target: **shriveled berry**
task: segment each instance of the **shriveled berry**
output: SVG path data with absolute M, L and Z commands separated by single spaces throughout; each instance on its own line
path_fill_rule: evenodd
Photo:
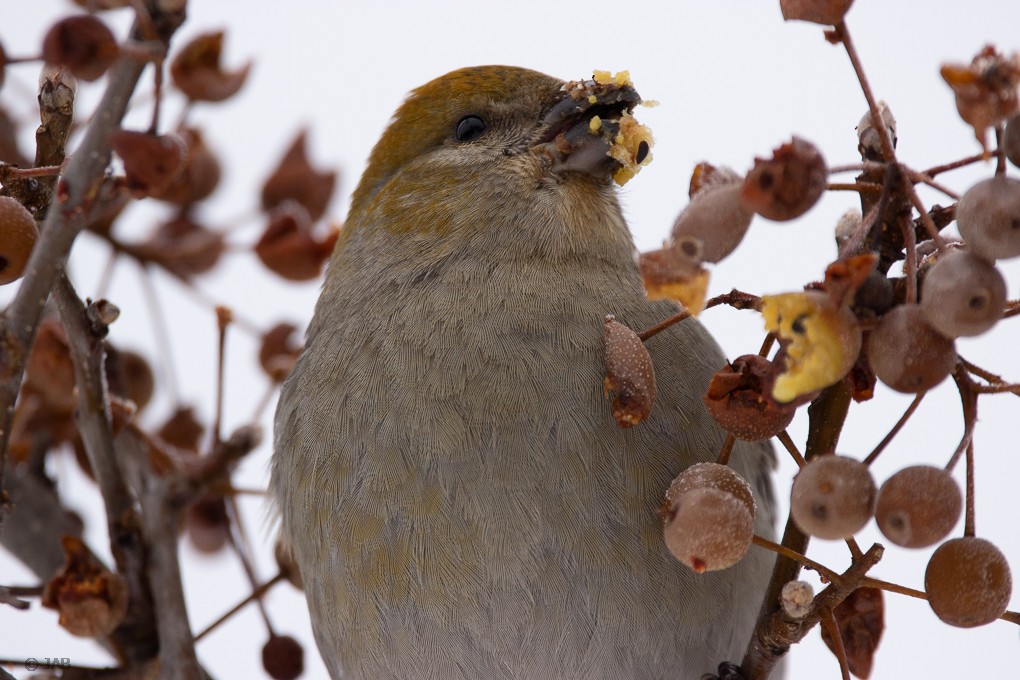
M 677 503 L 681 496 L 691 490 L 703 488 L 710 488 L 725 492 L 737 498 L 753 517 L 755 510 L 755 503 L 749 484 L 732 467 L 712 462 L 703 462 L 692 465 L 682 472 L 674 479 L 666 493 L 666 501 L 672 507 Z
M 153 198 L 179 205 L 187 205 L 207 198 L 217 188 L 222 172 L 221 165 L 217 157 L 206 143 L 204 136 L 197 128 L 182 128 L 177 133 L 184 143 L 187 151 L 185 164 L 182 170 L 170 183 L 153 194 Z
M 332 170 L 318 170 L 310 164 L 307 154 L 307 130 L 302 130 L 292 142 L 277 166 L 263 184 L 261 192 L 261 202 L 263 210 L 269 212 L 288 200 L 294 200 L 304 206 L 313 221 L 317 220 L 325 213 L 334 191 L 338 174 Z
M 1004 176 L 997 176 L 977 183 L 964 193 L 957 205 L 956 216 L 958 229 L 969 247 L 974 253 L 990 260 L 1009 258 L 1020 255 L 1020 180 Z
M 925 588 L 930 606 L 939 618 L 950 625 L 967 628 L 984 625 L 995 620 L 1006 611 L 1012 592 L 1012 583 L 1010 567 L 1005 557 L 997 547 L 987 540 L 975 537 L 963 537 L 950 540 L 940 546 L 932 555 L 925 573 Z
M 854 0 L 781 0 L 780 5 L 784 20 L 798 20 L 826 25 L 834 25 L 840 22 L 852 4 Z
M 809 535 L 832 540 L 848 538 L 865 526 L 872 515 L 876 494 L 876 487 L 869 469 L 861 462 L 849 457 L 838 455 L 825 455 L 810 460 L 798 473 L 793 482 L 791 497 L 791 516 L 800 529 Z
M 145 132 L 125 130 L 121 129 L 111 133 L 109 140 L 112 147 L 122 159 L 129 188 L 138 196 L 156 195 L 167 188 L 181 173 L 186 165 L 187 155 L 187 146 L 181 137 L 175 134 L 157 135 Z
M 671 236 L 672 242 L 681 242 L 687 238 L 694 238 L 701 242 L 701 262 L 718 262 L 732 252 L 741 242 L 753 218 L 753 213 L 742 205 L 740 199 L 741 185 L 739 175 L 730 179 L 728 174 L 717 172 L 711 182 L 705 183 L 677 217 L 672 228 Z
M 190 100 L 216 102 L 223 101 L 237 93 L 245 82 L 251 67 L 249 63 L 234 71 L 227 71 L 222 68 L 220 60 L 223 45 L 224 33 L 219 31 L 199 35 L 186 44 L 171 62 L 170 71 L 174 83 Z
M 37 226 L 31 213 L 17 200 L 8 196 L 0 196 L 0 285 L 11 283 L 21 277 L 38 236 Z
M 340 232 L 332 227 L 325 235 L 319 236 L 313 233 L 314 227 L 306 209 L 292 201 L 287 201 L 273 211 L 268 224 L 254 248 L 256 254 L 266 267 L 283 278 L 294 281 L 307 281 L 320 277 L 324 262 L 331 254 Z
M 1005 279 L 995 266 L 985 259 L 964 250 L 954 250 L 940 255 L 924 279 L 922 290 L 921 306 L 929 323 L 936 331 L 950 338 L 979 335 L 992 328 L 1003 315 L 1007 296 L 1007 289 Z
M 187 515 L 187 532 L 190 540 L 195 549 L 202 553 L 211 554 L 218 552 L 224 548 L 229 538 L 230 522 L 223 496 L 216 494 L 207 494 L 199 499 L 188 508 Z
M 664 537 L 668 548 L 675 557 L 696 573 L 724 569 L 736 563 L 746 554 L 753 536 L 753 516 L 735 495 L 715 488 L 698 488 L 687 491 L 680 496 L 664 528 Z
M 655 375 L 651 358 L 641 339 L 632 329 L 616 321 L 612 315 L 607 315 L 604 324 L 604 362 L 605 374 L 603 385 L 605 394 L 613 393 L 612 414 L 618 425 L 623 428 L 629 428 L 645 420 L 653 407 L 656 391 Z
M 886 313 L 870 334 L 867 341 L 867 353 L 870 364 L 879 380 L 894 390 L 906 393 L 916 393 L 931 389 L 947 377 L 953 369 L 957 360 L 954 343 L 933 329 L 918 304 L 902 304 Z
M 744 208 L 770 220 L 781 221 L 792 220 L 808 211 L 818 200 L 827 188 L 828 174 L 826 163 L 817 148 L 809 142 L 795 136 L 791 140 L 775 149 L 770 159 L 756 158 L 752 170 L 748 172 L 741 189 L 740 200 Z
M 87 81 L 93 81 L 102 76 L 119 55 L 119 48 L 115 37 L 102 21 L 91 15 L 77 15 L 60 20 L 51 27 L 44 38 L 42 52 L 45 62 L 65 67 L 77 78 Z
M 778 403 L 772 396 L 773 383 L 780 370 L 767 359 L 758 355 L 744 355 L 731 362 L 715 373 L 703 398 L 707 410 L 720 425 L 739 439 L 750 441 L 760 441 L 772 437 L 786 429 L 796 413 L 796 405 L 789 403 Z
M 962 497 L 958 486 L 949 473 L 944 469 L 925 465 L 906 467 L 892 475 L 879 490 L 875 511 L 876 521 L 883 534 L 896 545 L 911 548 L 921 548 L 933 545 L 946 537 L 959 519 L 962 506 Z
M 640 253 L 638 263 L 647 295 L 650 300 L 667 299 L 677 301 L 693 314 L 697 314 L 704 308 L 709 276 L 708 272 L 701 264 L 702 243 L 699 239 L 692 237 L 683 237 L 660 249 Z

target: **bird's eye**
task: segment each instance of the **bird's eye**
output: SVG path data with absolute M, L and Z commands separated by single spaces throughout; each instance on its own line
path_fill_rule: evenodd
M 486 126 L 481 117 L 472 114 L 461 118 L 457 125 L 455 136 L 458 141 L 463 142 L 470 142 L 476 140 L 484 133 Z

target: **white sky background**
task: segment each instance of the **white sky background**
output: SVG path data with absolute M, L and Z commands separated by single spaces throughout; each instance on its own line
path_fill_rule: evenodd
M 823 41 L 820 26 L 782 22 L 777 0 L 714 2 L 518 2 L 493 4 L 439 1 L 419 3 L 242 2 L 191 0 L 190 15 L 175 44 L 205 30 L 227 29 L 225 63 L 230 68 L 252 58 L 256 65 L 241 95 L 222 105 L 196 105 L 190 116 L 225 163 L 225 178 L 205 214 L 210 225 L 241 224 L 230 238 L 238 244 L 253 244 L 263 223 L 255 212 L 260 184 L 301 125 L 310 126 L 312 161 L 344 173 L 329 215 L 340 221 L 371 146 L 408 90 L 456 67 L 499 62 L 529 67 L 568 79 L 590 75 L 592 69 L 630 70 L 640 94 L 661 104 L 638 115 L 655 132 L 654 162 L 620 192 L 639 249 L 655 248 L 685 202 L 690 170 L 701 159 L 744 170 L 793 133 L 817 143 L 831 165 L 858 161 L 854 126 L 867 107 L 844 51 Z M 1020 48 L 1020 4 L 1010 0 L 857 1 L 847 20 L 876 94 L 889 103 L 898 121 L 900 159 L 919 169 L 970 155 L 978 149 L 971 130 L 957 117 L 951 93 L 937 72 L 943 61 L 966 61 L 988 41 L 1009 52 Z M 941 625 L 924 602 L 887 595 L 887 628 L 872 675 L 873 679 L 991 677 L 1020 666 L 1018 627 L 1000 621 L 973 631 Z M 777 224 L 757 219 L 740 249 L 714 270 L 710 295 L 737 288 L 757 293 L 784 292 L 819 277 L 834 254 L 832 231 L 839 214 L 859 204 L 852 193 L 832 194 L 797 223 Z M 1020 574 L 1016 495 L 1020 469 L 1015 426 L 1020 406 L 1015 396 L 982 397 L 977 435 L 977 533 L 997 543 Z M 235 255 L 198 286 L 263 329 L 284 318 L 305 325 L 317 295 L 317 284 L 291 285 L 273 278 L 249 255 Z M 215 339 L 213 315 L 166 277 L 158 277 L 162 301 L 171 308 L 173 353 L 182 398 L 211 415 Z M 898 468 L 920 462 L 944 465 L 963 431 L 956 392 L 949 380 L 928 396 L 915 417 L 873 468 L 879 483 Z M 95 646 L 62 633 L 52 612 L 35 608 L 28 615 L 0 607 L 0 657 L 68 657 L 78 664 L 110 662 Z M 182 547 L 189 611 L 198 630 L 249 592 L 241 571 L 232 556 L 204 557 Z M 267 635 L 252 606 L 199 645 L 200 659 L 217 678 L 262 677 L 259 650 Z M 36 53 L 44 30 L 54 18 L 77 10 L 60 0 L 3 0 L 0 4 L 0 39 L 11 56 Z M 254 344 L 240 329 L 229 336 L 226 430 L 247 422 L 267 385 L 254 364 Z M 911 400 L 879 387 L 876 400 L 852 407 L 840 451 L 862 457 L 879 441 Z M 123 310 L 111 339 L 155 357 L 152 331 L 132 265 L 119 265 L 108 297 Z M 958 342 L 960 354 L 995 372 L 1020 380 L 1017 320 L 999 325 L 989 337 Z M 323 678 L 301 596 L 284 584 L 266 599 L 277 631 L 306 639 L 306 678 Z M 702 316 L 731 357 L 757 351 L 764 332 L 754 314 L 718 308 Z M 107 550 L 96 498 L 69 458 L 60 458 L 53 468 L 89 518 L 92 547 Z M 814 633 L 791 653 L 790 679 L 839 678 L 838 666 Z M 873 575 L 920 589 L 928 552 L 890 548 Z M 37 66 L 11 69 L 0 102 L 31 121 Z M 87 235 L 80 240 L 71 266 L 81 294 L 90 295 L 107 256 Z M 248 527 L 262 546 L 257 567 L 262 578 L 272 576 L 271 533 L 259 499 L 245 499 Z M 265 487 L 269 447 L 265 444 L 243 464 L 238 480 L 241 486 Z M 849 563 L 845 546 L 815 541 L 809 554 L 839 571 Z M 34 577 L 6 554 L 0 554 L 0 584 L 32 583 Z M 994 171 L 991 163 L 940 178 L 959 191 Z M 140 210 L 118 228 L 143 235 L 153 224 L 153 213 Z M 79 112 L 90 111 L 101 84 L 81 86 Z M 785 502 L 794 465 L 784 459 L 776 484 Z M 150 422 L 161 422 L 171 405 L 165 396 L 145 413 Z M 1020 297 L 1020 267 L 1006 267 L 1010 298 Z M 150 107 L 142 95 L 132 125 L 144 128 Z M 863 547 L 882 539 L 872 523 L 858 538 Z M 800 413 L 790 432 L 803 443 L 807 414 Z M 175 121 L 180 101 L 170 95 L 165 123 Z M 123 36 L 127 15 L 108 15 Z M 1020 595 L 1014 594 L 1010 609 L 1020 609 Z M 928 202 L 950 200 L 924 193 Z

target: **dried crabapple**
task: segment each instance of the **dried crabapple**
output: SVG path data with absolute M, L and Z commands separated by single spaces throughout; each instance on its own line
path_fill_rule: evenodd
M 0 286 L 18 280 L 22 275 L 38 236 L 37 225 L 31 213 L 17 200 L 8 196 L 0 196 Z
M 254 248 L 256 254 L 266 267 L 283 278 L 294 281 L 307 281 L 320 277 L 324 262 L 331 255 L 340 231 L 332 227 L 322 238 L 313 234 L 313 224 L 306 209 L 295 201 L 286 201 L 273 211 L 268 224 Z
M 607 315 L 604 322 L 603 336 L 604 340 L 604 364 L 605 374 L 603 385 L 605 394 L 613 393 L 612 414 L 620 428 L 629 428 L 645 420 L 653 407 L 656 391 L 655 374 L 650 355 L 639 336 L 631 329 L 618 321 L 611 315 Z
M 186 44 L 171 62 L 170 72 L 174 83 L 190 100 L 216 102 L 225 100 L 238 92 L 245 82 L 251 67 L 250 62 L 235 71 L 224 71 L 220 63 L 224 35 L 222 31 L 200 34 Z
M 970 64 L 943 64 L 940 70 L 942 77 L 954 92 L 957 108 L 961 118 L 972 126 L 979 142 L 985 149 L 985 135 L 987 128 L 996 126 L 1018 110 L 1020 103 L 1018 96 L 1018 84 L 1020 80 L 1020 55 L 1015 54 L 1009 57 L 999 54 L 992 45 L 987 45 L 973 58 Z
M 700 260 L 704 262 L 717 262 L 729 255 L 741 242 L 753 218 L 753 214 L 742 205 L 740 200 L 741 182 L 739 176 L 719 171 L 712 182 L 704 183 L 677 217 L 671 230 L 671 242 L 680 243 L 689 238 L 697 239 L 701 244 Z
M 826 164 L 821 154 L 813 144 L 794 135 L 790 142 L 785 143 L 773 150 L 773 155 L 770 159 L 755 158 L 754 165 L 745 178 L 740 193 L 740 201 L 744 208 L 770 220 L 785 221 L 797 218 L 814 206 L 828 186 L 828 173 Z
M 293 637 L 273 634 L 262 648 L 262 662 L 264 670 L 274 680 L 294 680 L 302 674 L 304 669 L 303 656 L 303 646 Z
M 189 506 L 187 512 L 187 533 L 191 543 L 197 551 L 207 554 L 212 554 L 222 550 L 229 540 L 230 521 L 225 502 L 224 497 L 218 494 L 206 494 Z
M 852 4 L 854 0 L 781 0 L 780 4 L 784 20 L 798 20 L 825 25 L 835 25 L 840 23 Z
M 94 558 L 84 543 L 77 537 L 65 535 L 60 539 L 65 556 L 65 564 L 55 576 L 47 582 L 42 597 L 43 606 L 59 610 L 59 624 L 74 636 L 93 638 L 107 635 L 119 625 L 127 612 L 128 592 L 126 581 L 119 574 L 112 572 Z
M 753 536 L 753 515 L 736 495 L 716 488 L 702 487 L 689 490 L 679 496 L 670 513 L 664 526 L 664 536 L 667 547 L 674 556 L 696 573 L 724 569 L 738 562 L 748 550 Z
M 944 469 L 925 465 L 906 467 L 892 475 L 879 489 L 875 511 L 876 521 L 883 535 L 896 545 L 911 548 L 922 548 L 933 545 L 946 537 L 959 519 L 962 506 L 962 499 L 960 489 L 949 473 Z
M 701 462 L 690 466 L 682 472 L 674 479 L 666 493 L 666 501 L 669 506 L 674 506 L 682 495 L 691 490 L 701 488 L 712 488 L 729 494 L 738 499 L 753 517 L 755 510 L 755 504 L 750 485 L 735 470 L 727 465 L 711 462 Z
M 750 441 L 760 441 L 772 437 L 786 429 L 796 413 L 796 405 L 789 403 L 780 404 L 771 397 L 773 383 L 779 371 L 775 364 L 758 355 L 744 355 L 729 363 L 713 375 L 703 400 L 710 415 L 725 429 L 739 439 Z
M 775 380 L 772 395 L 778 402 L 790 402 L 801 396 L 829 386 L 846 376 L 856 361 L 861 349 L 861 331 L 854 313 L 845 305 L 837 305 L 826 292 L 817 289 L 799 292 L 762 297 L 762 313 L 767 330 L 776 334 L 783 343 L 786 351 L 783 371 Z
M 91 15 L 76 15 L 61 20 L 52 25 L 43 40 L 42 55 L 46 62 L 64 67 L 77 78 L 87 81 L 94 81 L 101 77 L 117 58 L 119 54 L 119 48 L 115 37 L 102 21 Z
M 872 515 L 876 494 L 875 483 L 867 466 L 853 458 L 834 454 L 820 456 L 812 459 L 800 470 L 794 480 L 791 493 L 791 516 L 799 528 L 806 533 L 819 538 L 832 540 L 848 538 L 865 526 Z
M 197 128 L 181 128 L 177 133 L 186 146 L 186 161 L 182 169 L 169 184 L 152 194 L 152 198 L 179 205 L 187 205 L 207 198 L 217 188 L 222 172 L 221 163 L 206 143 L 204 137 Z
M 990 260 L 1010 258 L 1020 255 L 1020 180 L 1004 176 L 998 176 L 979 182 L 966 191 L 957 204 L 956 213 L 957 226 L 967 245 L 974 253 Z
M 647 295 L 650 300 L 668 299 L 678 302 L 693 314 L 697 314 L 704 308 L 709 278 L 708 272 L 701 264 L 702 243 L 697 239 L 685 236 L 682 240 L 676 240 L 660 249 L 639 253 L 638 263 Z
M 931 608 L 942 621 L 951 625 L 966 628 L 984 625 L 997 619 L 1006 611 L 1012 592 L 1012 585 L 1010 567 L 1004 555 L 995 545 L 985 539 L 969 536 L 949 540 L 943 544 L 932 554 L 925 573 L 925 588 Z
M 919 304 L 902 304 L 888 311 L 871 332 L 867 340 L 867 353 L 869 362 L 879 380 L 894 390 L 906 393 L 917 393 L 933 388 L 947 377 L 956 365 L 957 359 L 954 342 L 931 327 Z
M 282 322 L 275 325 L 262 335 L 258 357 L 259 363 L 264 372 L 274 381 L 281 382 L 285 379 L 292 369 L 303 347 L 297 327 L 292 324 Z
M 170 185 L 180 174 L 186 165 L 187 155 L 187 146 L 181 137 L 175 134 L 159 135 L 143 132 L 120 129 L 110 134 L 109 139 L 112 148 L 122 159 L 128 186 L 136 196 L 145 196 L 157 194 Z
M 269 212 L 288 200 L 296 201 L 305 207 L 312 221 L 316 221 L 324 214 L 335 189 L 337 175 L 336 171 L 320 171 L 311 166 L 307 154 L 307 130 L 302 130 L 293 141 L 272 173 L 263 184 L 261 191 L 261 201 L 262 209 Z
M 929 323 L 935 330 L 949 338 L 978 335 L 992 328 L 1003 315 L 1007 298 L 1007 291 L 1005 279 L 995 266 L 983 258 L 964 250 L 957 249 L 941 254 L 924 277 L 921 293 L 921 307 Z
M 187 213 L 182 213 L 159 225 L 147 239 L 133 248 L 140 259 L 157 263 L 184 280 L 211 270 L 216 266 L 227 248 L 224 235 L 197 222 Z

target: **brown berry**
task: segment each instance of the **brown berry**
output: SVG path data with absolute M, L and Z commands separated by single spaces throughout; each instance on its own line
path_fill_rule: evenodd
M 680 496 L 664 527 L 664 536 L 667 547 L 674 556 L 696 573 L 724 569 L 736 563 L 746 554 L 753 536 L 753 515 L 737 497 L 720 489 L 703 487 L 690 490 Z
M 229 540 L 230 526 L 229 516 L 223 496 L 216 494 L 208 494 L 201 497 L 188 508 L 187 515 L 187 534 L 193 547 L 201 553 L 210 554 L 218 552 L 223 549 Z
M 186 165 L 187 148 L 182 138 L 176 134 L 164 135 L 156 135 L 148 133 L 121 129 L 110 134 L 110 143 L 113 149 L 122 159 L 129 189 L 137 196 L 155 195 L 164 190 L 180 175 Z
M 796 413 L 796 405 L 789 403 L 780 403 L 771 397 L 774 379 L 780 370 L 765 357 L 757 355 L 744 355 L 731 362 L 715 373 L 703 398 L 707 410 L 720 425 L 739 439 L 750 441 L 758 441 L 770 438 L 786 429 Z
M 264 669 L 273 680 L 294 680 L 302 674 L 304 669 L 303 656 L 303 647 L 297 640 L 289 636 L 282 636 L 273 634 L 265 644 L 262 650 L 262 661 Z
M 306 281 L 316 279 L 321 275 L 323 264 L 331 255 L 339 234 L 338 230 L 334 228 L 321 238 L 313 234 L 313 225 L 305 208 L 292 201 L 287 201 L 277 208 L 270 217 L 269 223 L 254 248 L 256 254 L 266 267 L 283 278 L 294 281 Z
M 989 260 L 1011 258 L 1020 255 L 1020 180 L 1004 176 L 997 176 L 977 183 L 964 193 L 957 205 L 956 214 L 957 226 L 969 249 L 976 254 Z
M 921 307 L 930 325 L 941 334 L 951 338 L 979 335 L 992 328 L 1003 315 L 1007 298 L 1007 291 L 1005 279 L 995 266 L 985 259 L 964 250 L 954 250 L 940 255 L 923 280 Z
M 38 236 L 37 226 L 30 212 L 17 200 L 8 196 L 0 196 L 0 285 L 11 283 L 21 277 Z
M 741 189 L 740 200 L 745 209 L 775 221 L 787 221 L 803 215 L 817 202 L 827 187 L 828 181 L 827 167 L 821 154 L 813 144 L 795 136 L 790 141 L 775 149 L 770 159 L 756 158 L 753 169 L 748 172 Z
M 973 127 L 976 136 L 984 149 L 987 128 L 996 126 L 1018 110 L 1020 103 L 1018 96 L 1018 84 L 1020 80 L 1020 54 L 1009 57 L 999 54 L 993 46 L 987 45 L 967 64 L 943 64 L 940 70 L 941 75 L 954 92 L 958 111 L 962 119 Z
M 214 102 L 222 101 L 236 94 L 244 84 L 251 67 L 250 62 L 235 71 L 224 71 L 220 63 L 224 34 L 220 31 L 198 35 L 184 46 L 171 63 L 170 72 L 176 87 L 192 100 Z
M 276 168 L 263 185 L 261 193 L 261 202 L 263 210 L 269 212 L 288 200 L 296 201 L 306 208 L 312 221 L 316 221 L 322 217 L 331 199 L 336 185 L 337 175 L 336 171 L 319 171 L 312 167 L 307 156 L 307 130 L 302 130 L 293 141 Z
M 911 548 L 922 548 L 933 545 L 946 537 L 959 519 L 962 506 L 962 497 L 958 486 L 949 473 L 941 468 L 923 465 L 906 467 L 892 475 L 879 490 L 875 511 L 876 521 L 883 534 L 896 545 Z
M 607 315 L 604 322 L 604 362 L 605 374 L 603 385 L 605 394 L 613 393 L 612 414 L 620 428 L 629 428 L 645 420 L 653 407 L 656 391 L 655 375 L 650 355 L 639 336 L 632 329 L 616 321 L 612 315 Z
M 107 635 L 119 625 L 127 612 L 128 596 L 126 581 L 120 575 L 110 571 L 95 559 L 80 538 L 67 535 L 60 538 L 66 561 L 64 566 L 46 585 L 42 598 L 42 605 L 60 611 L 59 624 L 75 636 L 94 638 Z
M 157 263 L 184 280 L 209 272 L 218 264 L 227 247 L 223 234 L 208 228 L 192 219 L 188 214 L 180 214 L 159 225 L 147 240 L 133 247 L 133 251 L 141 260 Z
M 197 128 L 182 128 L 177 133 L 184 142 L 186 149 L 186 161 L 182 170 L 169 184 L 152 194 L 153 198 L 178 205 L 185 206 L 202 200 L 211 195 L 218 185 L 222 172 L 221 165 L 216 156 L 206 143 L 204 137 Z
M 707 488 L 715 489 L 726 493 L 737 499 L 753 517 L 755 513 L 755 504 L 750 485 L 735 470 L 727 465 L 710 462 L 703 462 L 692 465 L 679 474 L 672 482 L 665 496 L 667 504 L 672 507 L 676 504 L 682 495 L 694 489 Z
M 867 341 L 867 353 L 870 364 L 879 380 L 894 390 L 906 393 L 917 393 L 933 388 L 947 377 L 956 365 L 957 358 L 953 341 L 943 336 L 931 327 L 918 304 L 902 304 L 887 312 L 870 334 Z
M 740 199 L 741 184 L 739 176 L 717 172 L 711 182 L 705 182 L 677 217 L 671 230 L 671 242 L 680 243 L 689 238 L 697 239 L 701 243 L 700 262 L 717 262 L 729 255 L 741 242 L 752 220 L 753 214 L 742 206 Z
M 677 301 L 693 314 L 698 314 L 704 307 L 709 275 L 707 270 L 701 266 L 702 242 L 694 237 L 683 237 L 660 249 L 639 253 L 639 267 L 648 298 L 652 300 L 666 299 Z
M 791 494 L 791 516 L 799 528 L 807 534 L 820 538 L 832 540 L 848 538 L 865 526 L 872 515 L 876 494 L 875 484 L 867 466 L 855 459 L 839 455 L 823 455 L 810 460 L 795 477 Z
M 297 327 L 288 323 L 279 323 L 267 331 L 262 337 L 258 358 L 261 367 L 271 379 L 277 382 L 282 382 L 290 372 L 302 349 L 300 338 L 297 334 Z
M 79 15 L 66 18 L 55 23 L 49 30 L 43 40 L 42 56 L 47 63 L 59 65 L 67 69 L 77 78 L 87 81 L 95 81 L 103 75 L 119 55 L 119 48 L 115 37 L 102 21 L 91 15 Z
M 1012 587 L 1010 567 L 1003 553 L 992 542 L 976 537 L 963 537 L 950 540 L 940 546 L 932 555 L 925 573 L 925 588 L 930 606 L 939 618 L 950 625 L 967 628 L 984 625 L 997 619 L 1004 613 L 1011 597 Z
M 784 20 L 798 20 L 826 25 L 834 25 L 840 23 L 852 4 L 854 0 L 781 0 L 780 5 Z

